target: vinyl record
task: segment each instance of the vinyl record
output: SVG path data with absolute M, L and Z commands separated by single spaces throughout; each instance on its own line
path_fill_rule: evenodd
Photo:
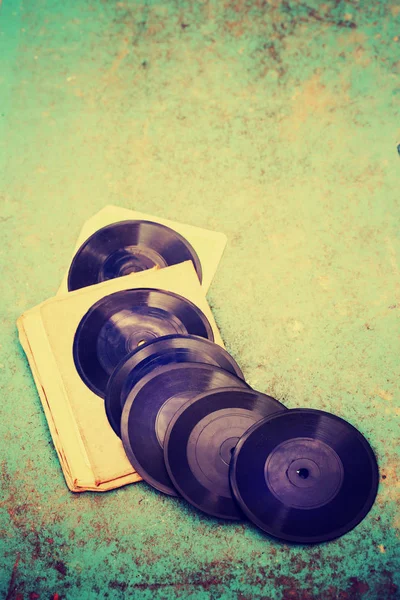
M 131 391 L 124 406 L 121 421 L 121 436 L 126 453 L 131 463 L 144 480 L 160 491 L 170 495 L 177 495 L 166 470 L 163 452 L 165 434 L 169 423 L 175 414 L 184 403 L 203 392 L 222 387 L 235 387 L 248 389 L 249 387 L 243 380 L 229 372 L 209 364 L 191 363 L 181 363 L 158 367 L 142 378 Z
M 164 445 L 164 455 L 167 471 L 176 490 L 190 503 L 209 515 L 227 519 L 239 519 L 243 516 L 232 495 L 229 480 L 229 466 L 234 448 L 241 437 L 252 425 L 267 416 L 286 410 L 284 406 L 272 397 L 252 390 L 229 387 L 203 393 L 189 401 L 175 414 L 167 430 Z
M 193 334 L 213 340 L 212 328 L 202 311 L 190 301 L 174 293 L 155 289 L 139 288 L 120 291 L 104 297 L 92 306 L 79 323 L 74 339 L 73 352 L 76 368 L 86 385 L 99 396 L 104 397 L 107 384 L 111 374 L 121 359 L 138 347 L 156 338 L 173 333 Z
M 253 426 L 241 439 L 235 449 L 230 468 L 230 477 L 233 494 L 242 510 L 256 525 L 269 534 L 286 541 L 300 543 L 319 543 L 342 536 L 360 523 L 372 506 L 376 496 L 379 476 L 377 462 L 371 447 L 362 434 L 346 421 L 332 414 L 312 409 L 293 409 L 267 418 Z
M 194 249 L 185 238 L 169 227 L 149 221 L 137 220 L 131 220 L 114 223 L 98 230 L 84 242 L 77 252 L 70 267 L 68 278 L 68 290 L 71 291 L 131 273 L 143 271 L 156 266 L 162 268 L 189 260 L 193 263 L 200 281 L 202 281 L 202 271 L 200 261 Z
M 243 375 L 238 365 L 224 348 L 204 338 L 191 335 L 172 334 L 152 341 L 138 348 L 124 358 L 116 367 L 108 383 L 105 398 L 105 406 L 108 419 L 115 433 L 120 437 L 120 423 L 123 406 L 129 393 L 137 382 L 156 367 L 174 363 L 192 362 L 212 364 L 228 371 L 243 379 Z

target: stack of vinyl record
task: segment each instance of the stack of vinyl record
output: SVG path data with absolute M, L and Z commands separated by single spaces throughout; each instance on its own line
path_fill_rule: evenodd
M 121 439 L 131 464 L 146 482 L 165 494 L 182 497 L 196 508 L 218 518 L 239 519 L 246 517 L 267 533 L 283 540 L 305 543 L 326 541 L 342 535 L 357 525 L 371 508 L 377 492 L 378 470 L 374 454 L 368 442 L 351 424 L 332 414 L 306 408 L 289 410 L 274 398 L 251 388 L 246 382 L 239 366 L 223 347 L 214 343 L 212 327 L 200 309 L 182 296 L 163 290 L 140 288 L 117 292 L 102 298 L 85 314 L 76 332 L 73 351 L 76 368 L 85 384 L 104 401 L 110 426 Z M 135 271 L 162 267 L 191 259 L 201 281 L 201 264 L 195 251 L 187 241 L 172 230 L 154 223 L 133 221 L 107 227 L 95 233 L 77 252 L 69 273 L 69 291 Z

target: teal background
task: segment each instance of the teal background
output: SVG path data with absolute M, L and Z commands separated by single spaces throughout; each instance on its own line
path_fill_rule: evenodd
M 0 11 L 0 228 L 1 305 L 0 374 L 1 497 L 0 502 L 0 596 L 8 599 L 198 599 L 383 600 L 400 597 L 399 540 L 399 352 L 400 274 L 399 195 L 400 5 L 388 1 L 198 0 L 154 1 L 74 0 L 5 0 Z M 289 408 L 305 406 L 336 412 L 361 430 L 376 451 L 381 471 L 379 495 L 371 513 L 355 530 L 339 540 L 316 547 L 290 547 L 267 538 L 248 523 L 227 524 L 199 514 L 180 501 L 160 495 L 142 483 L 104 494 L 73 494 L 67 491 L 26 359 L 18 343 L 15 320 L 24 311 L 55 293 L 68 266 L 82 222 L 109 203 L 225 232 L 229 243 L 208 297 L 224 339 L 251 384 L 283 401 Z

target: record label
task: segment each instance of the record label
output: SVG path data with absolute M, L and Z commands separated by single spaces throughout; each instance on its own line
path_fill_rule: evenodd
M 274 398 L 250 389 L 224 388 L 205 392 L 197 396 L 185 404 L 176 414 L 169 425 L 164 446 L 164 457 L 168 473 L 175 487 L 186 500 L 207 514 L 221 518 L 232 519 L 242 519 L 242 514 L 232 495 L 229 480 L 229 467 L 233 451 L 240 438 L 255 423 L 267 416 L 287 409 Z
M 121 436 L 126 453 L 131 463 L 144 480 L 160 491 L 170 495 L 177 495 L 165 467 L 163 448 L 165 435 L 169 424 L 177 411 L 188 401 L 202 392 L 228 386 L 248 389 L 249 387 L 243 380 L 229 372 L 209 364 L 191 363 L 179 363 L 156 368 L 140 380 L 131 391 L 124 406 L 121 421 Z
M 371 508 L 376 496 L 379 478 L 377 462 L 370 445 L 360 432 L 343 419 L 326 412 L 310 409 L 293 409 L 264 419 L 250 428 L 236 446 L 230 468 L 230 477 L 233 494 L 242 510 L 255 524 L 269 534 L 285 541 L 301 543 L 319 543 L 339 537 L 357 526 Z

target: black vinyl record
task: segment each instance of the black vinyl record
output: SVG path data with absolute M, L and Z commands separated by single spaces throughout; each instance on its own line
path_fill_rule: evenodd
M 285 541 L 299 543 L 320 543 L 339 537 L 357 526 L 370 510 L 376 497 L 379 477 L 377 462 L 370 445 L 360 432 L 343 419 L 326 412 L 310 409 L 293 409 L 267 418 L 256 424 L 244 435 L 236 446 L 230 468 L 230 478 L 233 493 L 240 507 L 250 520 L 267 533 Z
M 248 389 L 249 387 L 243 380 L 229 372 L 209 364 L 191 363 L 179 363 L 156 368 L 141 379 L 130 392 L 124 406 L 121 421 L 121 436 L 126 453 L 131 463 L 144 480 L 160 491 L 170 495 L 177 495 L 166 470 L 163 451 L 165 434 L 170 421 L 182 405 L 200 393 L 222 387 L 236 387 Z
M 200 281 L 202 281 L 202 268 L 196 252 L 186 239 L 178 233 L 166 226 L 149 221 L 135 220 L 114 223 L 98 230 L 84 242 L 75 255 L 70 267 L 68 278 L 68 290 L 71 291 L 131 273 L 143 271 L 156 266 L 161 268 L 189 260 L 193 263 Z
M 229 387 L 203 393 L 189 401 L 177 412 L 171 421 L 166 434 L 164 445 L 164 455 L 167 471 L 176 490 L 190 503 L 209 515 L 227 519 L 239 519 L 244 517 L 232 495 L 229 480 L 229 466 L 234 448 L 241 437 L 252 425 L 267 416 L 286 410 L 284 406 L 272 397 L 252 390 Z
M 169 364 L 186 362 L 211 364 L 224 369 L 243 379 L 243 374 L 235 361 L 224 348 L 204 338 L 192 335 L 171 334 L 151 341 L 135 350 L 128 355 L 118 364 L 110 378 L 105 395 L 105 407 L 109 422 L 115 433 L 120 437 L 120 424 L 123 406 L 129 393 L 140 379 L 155 368 Z
M 87 386 L 99 396 L 104 397 L 108 381 L 117 364 L 134 349 L 156 338 L 173 333 L 193 334 L 213 341 L 213 331 L 207 319 L 200 309 L 187 299 L 168 291 L 144 288 L 119 291 L 104 297 L 92 306 L 79 323 L 74 339 L 73 354 L 77 371 Z

